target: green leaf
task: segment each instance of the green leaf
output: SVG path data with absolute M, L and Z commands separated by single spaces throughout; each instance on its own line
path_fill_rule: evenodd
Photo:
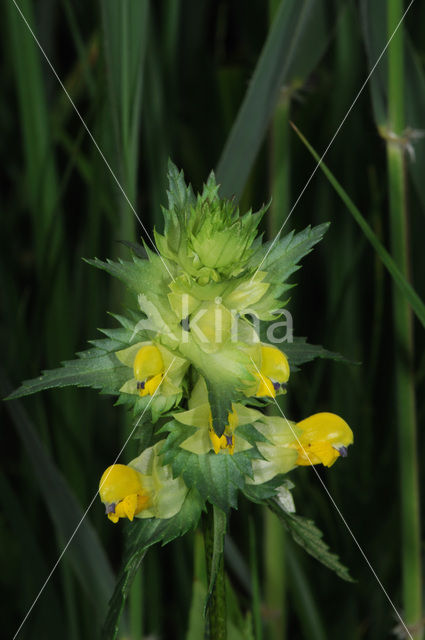
M 33 379 L 24 381 L 20 387 L 9 395 L 7 399 L 14 399 L 52 388 L 61 388 L 70 386 L 99 388 L 102 393 L 117 394 L 124 382 L 129 379 L 129 368 L 121 364 L 114 354 L 107 354 L 98 349 L 92 349 L 78 354 L 80 359 L 63 362 L 61 368 L 43 371 L 41 376 Z
M 287 512 L 275 499 L 271 499 L 266 501 L 269 507 L 281 520 L 285 528 L 295 541 L 301 546 L 313 557 L 325 566 L 333 571 L 341 578 L 349 582 L 355 582 L 349 574 L 348 569 L 341 564 L 337 555 L 330 552 L 327 544 L 322 540 L 323 534 L 312 521 L 304 517 Z
M 343 362 L 347 364 L 356 364 L 342 356 L 341 354 L 328 350 L 320 345 L 314 345 L 307 343 L 307 339 L 304 337 L 295 337 L 293 342 L 289 342 L 278 345 L 286 355 L 290 364 L 292 371 L 296 371 L 300 365 L 311 361 L 317 358 L 330 359 L 339 362 Z
M 78 359 L 63 362 L 61 368 L 44 371 L 36 378 L 24 381 L 7 399 L 14 399 L 52 388 L 61 388 L 69 386 L 90 387 L 101 390 L 101 393 L 116 394 L 124 383 L 132 377 L 131 369 L 120 362 L 115 355 L 115 351 L 122 349 L 145 338 L 144 332 L 135 330 L 135 321 L 120 315 L 110 314 L 123 326 L 113 329 L 100 329 L 109 338 L 89 341 L 95 348 L 77 353 Z M 132 395 L 118 403 L 129 402 L 133 404 Z M 140 400 L 138 396 L 133 397 Z
M 236 508 L 238 491 L 245 487 L 245 475 L 252 475 L 251 459 L 258 456 L 258 452 L 254 449 L 236 453 L 232 456 L 225 452 L 216 454 L 212 451 L 206 454 L 198 455 L 181 448 L 180 443 L 193 433 L 194 428 L 182 425 L 174 420 L 165 425 L 162 429 L 170 432 L 161 450 L 163 456 L 164 464 L 171 464 L 174 476 L 182 476 L 188 487 L 196 486 L 203 499 L 210 502 L 227 513 L 230 508 Z
M 269 481 L 259 485 L 247 484 L 246 485 L 243 491 L 245 496 L 250 500 L 258 504 L 262 504 L 269 499 L 276 497 L 278 488 L 286 485 L 289 490 L 294 486 L 286 478 L 286 474 L 281 474 L 276 476 Z
M 425 305 L 414 289 L 405 278 L 391 256 L 353 202 L 338 181 L 306 139 L 296 127 L 292 125 L 296 133 L 318 163 L 320 161 L 320 167 L 333 187 L 347 207 L 349 211 L 378 255 L 390 274 L 398 288 L 408 301 L 421 324 L 425 329 Z
M 180 511 L 173 518 L 161 520 L 156 518 L 142 519 L 137 519 L 127 524 L 126 529 L 127 536 L 126 543 L 126 548 L 123 566 L 118 577 L 114 592 L 109 604 L 109 610 L 102 631 L 102 640 L 115 640 L 118 632 L 119 622 L 131 585 L 146 552 L 155 543 L 160 542 L 164 545 L 178 537 L 182 536 L 190 530 L 197 526 L 204 504 L 196 488 L 191 488 L 187 495 Z
M 185 214 L 191 206 L 195 205 L 196 201 L 191 185 L 186 185 L 183 171 L 179 171 L 178 169 L 170 159 L 168 162 L 168 179 L 169 185 L 167 193 L 168 197 L 168 205 L 170 210 L 175 209 L 177 212 Z
M 148 295 L 149 292 L 156 293 L 163 291 L 168 291 L 168 286 L 171 281 L 170 270 L 174 268 L 169 263 L 165 269 L 164 265 L 164 260 L 156 254 L 151 252 L 145 247 L 149 260 L 141 259 L 134 255 L 132 261 L 125 261 L 123 260 L 115 261 L 108 259 L 105 262 L 97 258 L 91 259 L 85 259 L 85 262 L 108 273 L 124 282 L 131 291 L 137 294 L 144 292 Z
M 208 392 L 208 400 L 211 408 L 212 422 L 214 430 L 218 437 L 222 435 L 228 422 L 228 418 L 229 414 L 232 410 L 232 402 L 235 398 L 235 390 L 228 385 L 222 384 L 218 384 L 207 377 L 205 379 Z
M 267 281 L 276 282 L 284 282 L 296 271 L 301 267 L 298 264 L 303 257 L 310 253 L 315 244 L 321 241 L 329 226 L 329 223 L 324 223 L 312 228 L 310 225 L 302 231 L 296 234 L 293 231 L 280 240 L 275 240 L 264 244 L 261 252 L 264 256 L 264 261 L 260 265 L 259 269 L 263 271 L 267 271 Z M 259 255 L 259 251 L 255 255 L 256 261 Z

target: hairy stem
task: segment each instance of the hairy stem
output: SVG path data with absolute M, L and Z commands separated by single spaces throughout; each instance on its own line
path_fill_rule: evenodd
M 397 288 L 393 286 L 393 322 L 395 353 L 394 360 L 395 386 L 395 400 L 399 437 L 399 457 L 401 492 L 402 561 L 403 577 L 403 606 L 405 622 L 409 627 L 415 640 L 419 640 L 424 636 L 418 626 L 422 616 L 421 589 L 421 569 L 418 472 L 415 399 L 413 364 L 413 339 L 411 311 L 407 302 Z M 404 128 L 403 79 L 403 33 L 401 27 L 394 37 L 389 48 L 388 83 L 388 115 L 389 133 L 387 145 L 387 160 L 389 187 L 391 244 L 393 256 L 402 273 L 407 279 L 409 275 L 408 236 L 408 215 L 406 193 L 405 155 L 402 145 L 396 143 Z M 390 37 L 402 15 L 403 7 L 403 0 L 390 0 L 388 4 L 388 37 Z

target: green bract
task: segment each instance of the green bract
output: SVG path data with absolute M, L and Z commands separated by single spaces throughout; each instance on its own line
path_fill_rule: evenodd
M 245 269 L 255 250 L 252 246 L 257 233 L 257 227 L 266 209 L 264 208 L 256 214 L 249 212 L 242 216 L 233 202 L 228 200 L 220 200 L 214 174 L 210 175 L 202 193 L 195 198 L 192 189 L 184 184 L 182 176 L 171 165 L 170 175 L 169 208 L 163 210 L 166 228 L 163 236 L 155 231 L 155 241 L 160 253 L 179 265 L 184 273 L 195 279 L 201 285 L 206 285 L 212 281 L 217 282 L 235 277 Z

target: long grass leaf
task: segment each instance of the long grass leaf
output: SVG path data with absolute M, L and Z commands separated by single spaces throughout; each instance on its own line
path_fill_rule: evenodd
M 425 329 L 425 305 L 413 288 L 403 275 L 395 262 L 389 253 L 385 248 L 375 233 L 346 192 L 322 160 L 319 166 L 348 209 L 368 240 L 371 244 L 390 274 L 397 286 L 406 298 L 411 306 L 416 316 Z M 320 162 L 320 157 L 296 126 L 292 124 L 295 131 L 317 162 Z
M 312 0 L 300 0 L 296 2 L 282 2 L 277 13 L 251 80 L 249 87 L 223 151 L 217 169 L 217 180 L 221 185 L 222 195 L 240 197 L 254 160 L 262 142 L 282 86 L 299 80 L 312 70 L 322 55 L 328 40 L 326 29 L 322 29 L 323 22 L 324 2 Z M 312 44 L 311 38 L 315 39 L 315 45 Z M 321 37 L 316 40 L 317 34 Z

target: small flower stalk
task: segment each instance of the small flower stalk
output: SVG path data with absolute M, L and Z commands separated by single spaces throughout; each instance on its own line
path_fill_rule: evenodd
M 164 232 L 155 231 L 156 251 L 137 246 L 130 261 L 88 261 L 118 278 L 131 290 L 136 309 L 115 317 L 121 327 L 104 331 L 106 338 L 93 341 L 93 348 L 76 361 L 65 363 L 64 368 L 45 373 L 43 379 L 25 383 L 13 396 L 24 395 L 40 389 L 67 384 L 65 374 L 71 367 L 80 386 L 92 386 L 117 397 L 117 404 L 125 404 L 133 412 L 137 426 L 134 435 L 152 434 L 140 440 L 145 444 L 136 459 L 107 467 L 100 481 L 99 492 L 108 520 L 116 524 L 125 519 L 139 528 L 138 545 L 171 540 L 198 524 L 201 513 L 208 505 L 225 518 L 243 494 L 249 499 L 277 508 L 288 529 L 296 516 L 293 512 L 292 484 L 297 466 L 322 465 L 329 468 L 346 455 L 354 435 L 344 419 L 326 411 L 294 421 L 281 413 L 278 397 L 286 393 L 290 398 L 292 373 L 315 354 L 315 347 L 284 333 L 290 278 L 299 267 L 299 262 L 324 236 L 326 224 L 264 244 L 258 227 L 267 209 L 241 214 L 233 200 L 221 200 L 213 173 L 197 197 L 173 164 L 169 165 L 168 207 L 164 211 Z M 331 556 L 341 576 L 347 571 Z M 327 352 L 316 347 L 322 358 Z M 158 533 L 152 538 L 152 526 Z

